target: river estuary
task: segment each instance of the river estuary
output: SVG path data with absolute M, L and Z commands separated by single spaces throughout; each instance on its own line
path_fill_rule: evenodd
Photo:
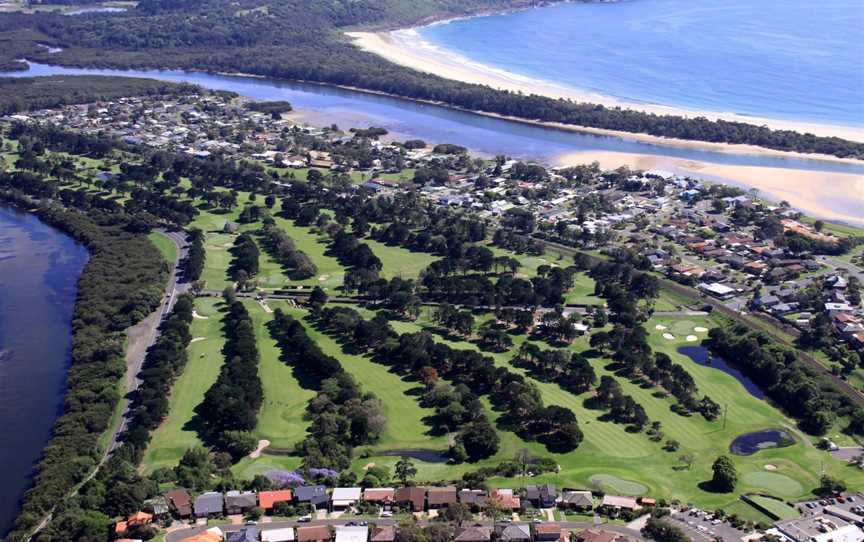
M 71 355 L 71 322 L 78 278 L 88 258 L 86 250 L 64 234 L 40 222 L 35 216 L 0 206 L 0 466 L 0 537 L 12 526 L 22 495 L 29 486 L 32 470 L 50 436 L 52 426 L 61 409 L 66 374 Z

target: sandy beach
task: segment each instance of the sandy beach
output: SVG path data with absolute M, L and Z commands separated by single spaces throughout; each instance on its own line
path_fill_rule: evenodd
M 864 226 L 864 177 L 852 174 L 796 169 L 730 165 L 712 163 L 661 156 L 601 151 L 597 152 L 577 152 L 559 156 L 554 161 L 559 165 L 575 165 L 597 161 L 604 168 L 612 169 L 624 165 L 636 169 L 666 169 L 677 173 L 719 182 L 724 182 L 748 188 L 754 188 L 766 199 L 777 202 L 785 200 L 793 207 L 811 216 L 858 226 Z
M 351 32 L 347 34 L 358 47 L 398 64 L 420 71 L 459 81 L 485 85 L 498 89 L 599 104 L 607 106 L 639 110 L 659 114 L 693 117 L 702 116 L 711 119 L 721 119 L 767 126 L 774 129 L 785 129 L 864 142 L 864 129 L 744 116 L 731 113 L 690 110 L 661 105 L 629 103 L 601 94 L 586 92 L 549 82 L 534 79 L 472 61 L 455 53 L 444 50 L 424 41 L 416 29 L 404 29 L 384 32 Z

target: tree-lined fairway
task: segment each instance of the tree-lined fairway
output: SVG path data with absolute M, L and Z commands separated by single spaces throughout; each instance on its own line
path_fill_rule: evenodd
M 194 422 L 196 408 L 201 402 L 205 393 L 216 380 L 224 360 L 222 350 L 225 341 L 222 331 L 221 300 L 214 298 L 198 298 L 195 304 L 198 317 L 194 319 L 191 328 L 193 341 L 188 348 L 188 361 L 186 367 L 173 386 L 169 403 L 169 415 L 155 431 L 142 463 L 142 469 L 147 473 L 159 467 L 174 467 L 187 449 L 201 444 Z

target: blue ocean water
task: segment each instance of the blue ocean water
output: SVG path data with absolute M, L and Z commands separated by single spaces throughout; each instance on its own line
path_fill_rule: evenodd
M 660 104 L 698 110 L 847 126 L 864 126 L 864 1 L 855 0 L 625 0 L 617 2 L 569 3 L 510 13 L 459 20 L 420 29 L 423 40 L 477 62 L 523 75 L 617 98 L 626 102 Z

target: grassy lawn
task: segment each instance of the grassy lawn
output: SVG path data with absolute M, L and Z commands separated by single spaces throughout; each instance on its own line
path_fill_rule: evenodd
M 790 519 L 800 517 L 798 510 L 782 501 L 759 495 L 753 495 L 748 497 L 751 500 L 780 519 Z
M 576 415 L 585 434 L 584 441 L 574 453 L 554 456 L 562 467 L 560 473 L 543 475 L 538 479 L 564 486 L 613 488 L 622 493 L 638 493 L 643 485 L 647 494 L 658 497 L 677 497 L 704 507 L 719 507 L 735 501 L 737 495 L 750 491 L 766 492 L 784 498 L 802 497 L 818 484 L 820 465 L 824 462 L 825 470 L 860 486 L 864 483 L 864 476 L 816 449 L 795 430 L 794 423 L 769 404 L 750 395 L 736 378 L 711 367 L 702 367 L 677 352 L 677 348 L 686 344 L 686 333 L 704 337 L 705 333 L 693 332 L 694 327 L 712 327 L 715 323 L 708 317 L 654 318 L 647 323 L 653 349 L 667 353 L 691 373 L 700 391 L 729 409 L 725 429 L 721 420 L 710 422 L 698 415 L 684 417 L 672 412 L 673 399 L 655 396 L 656 387 L 646 389 L 625 379 L 616 377 L 625 391 L 645 407 L 650 419 L 660 421 L 666 439 L 676 439 L 682 447 L 675 453 L 662 451 L 661 444 L 650 441 L 646 435 L 629 433 L 623 426 L 600 420 L 603 412 L 586 409 L 584 402 L 588 395 L 575 396 L 551 382 L 536 382 L 545 402 L 571 408 Z M 743 433 L 773 427 L 782 427 L 799 436 L 799 442 L 791 447 L 763 451 L 748 457 L 732 456 L 742 478 L 735 494 L 716 494 L 701 489 L 698 484 L 711 478 L 711 463 L 721 454 L 729 454 L 729 445 L 734 438 Z M 502 453 L 483 464 L 512 457 L 511 435 L 502 432 Z M 414 331 L 429 324 L 421 318 L 417 323 L 399 322 L 394 325 L 400 333 Z M 612 373 L 606 368 L 608 360 L 593 357 L 592 362 L 599 376 Z M 442 467 L 423 464 L 421 474 L 433 476 L 446 472 Z M 691 469 L 687 470 L 677 458 L 684 453 L 693 455 L 695 460 Z M 667 341 L 655 327 L 663 324 L 677 336 L 675 340 Z M 498 364 L 508 365 L 513 354 L 506 353 L 493 355 Z M 477 348 L 469 342 L 454 342 L 435 336 L 457 348 Z M 586 338 L 580 338 L 571 347 L 576 350 L 587 350 Z M 513 480 L 493 480 L 496 485 L 513 485 Z M 529 445 L 539 455 L 551 455 L 541 448 Z M 514 350 L 526 337 L 515 337 Z M 777 470 L 768 472 L 765 465 L 773 465 Z M 518 438 L 515 447 L 525 446 Z
M 264 392 L 264 401 L 258 419 L 256 433 L 259 439 L 270 440 L 272 448 L 283 449 L 290 449 L 305 436 L 308 421 L 303 419 L 307 402 L 315 395 L 315 391 L 303 388 L 294 376 L 292 368 L 280 360 L 281 353 L 266 326 L 272 318 L 255 301 L 249 300 L 245 302 L 254 323 L 258 346 L 261 357 L 259 372 Z M 277 306 L 281 304 L 270 303 Z
M 372 251 L 381 261 L 383 265 L 381 276 L 388 279 L 398 276 L 407 279 L 417 279 L 419 273 L 433 261 L 438 260 L 436 256 L 423 252 L 413 252 L 399 246 L 390 246 L 369 238 L 363 238 L 361 242 L 368 244 Z
M 202 402 L 204 394 L 217 379 L 223 360 L 221 352 L 224 342 L 220 312 L 221 300 L 214 298 L 198 298 L 196 302 L 196 312 L 207 319 L 196 318 L 193 322 L 191 329 L 193 340 L 188 349 L 189 358 L 185 369 L 174 384 L 169 402 L 169 416 L 154 433 L 150 445 L 146 451 L 142 465 L 143 472 L 151 472 L 155 469 L 163 466 L 174 467 L 187 449 L 202 444 L 194 426 L 195 408 Z
M 276 224 L 292 238 L 296 244 L 297 248 L 307 254 L 316 265 L 318 272 L 317 276 L 301 281 L 290 281 L 291 284 L 298 284 L 311 286 L 319 285 L 326 290 L 333 290 L 342 285 L 345 270 L 335 257 L 326 254 L 328 241 L 325 235 L 319 235 L 310 228 L 298 226 L 292 221 L 277 217 L 275 217 Z
M 170 264 L 176 263 L 178 257 L 178 253 L 176 245 L 170 238 L 159 232 L 152 232 L 147 236 L 160 252 L 165 260 Z

